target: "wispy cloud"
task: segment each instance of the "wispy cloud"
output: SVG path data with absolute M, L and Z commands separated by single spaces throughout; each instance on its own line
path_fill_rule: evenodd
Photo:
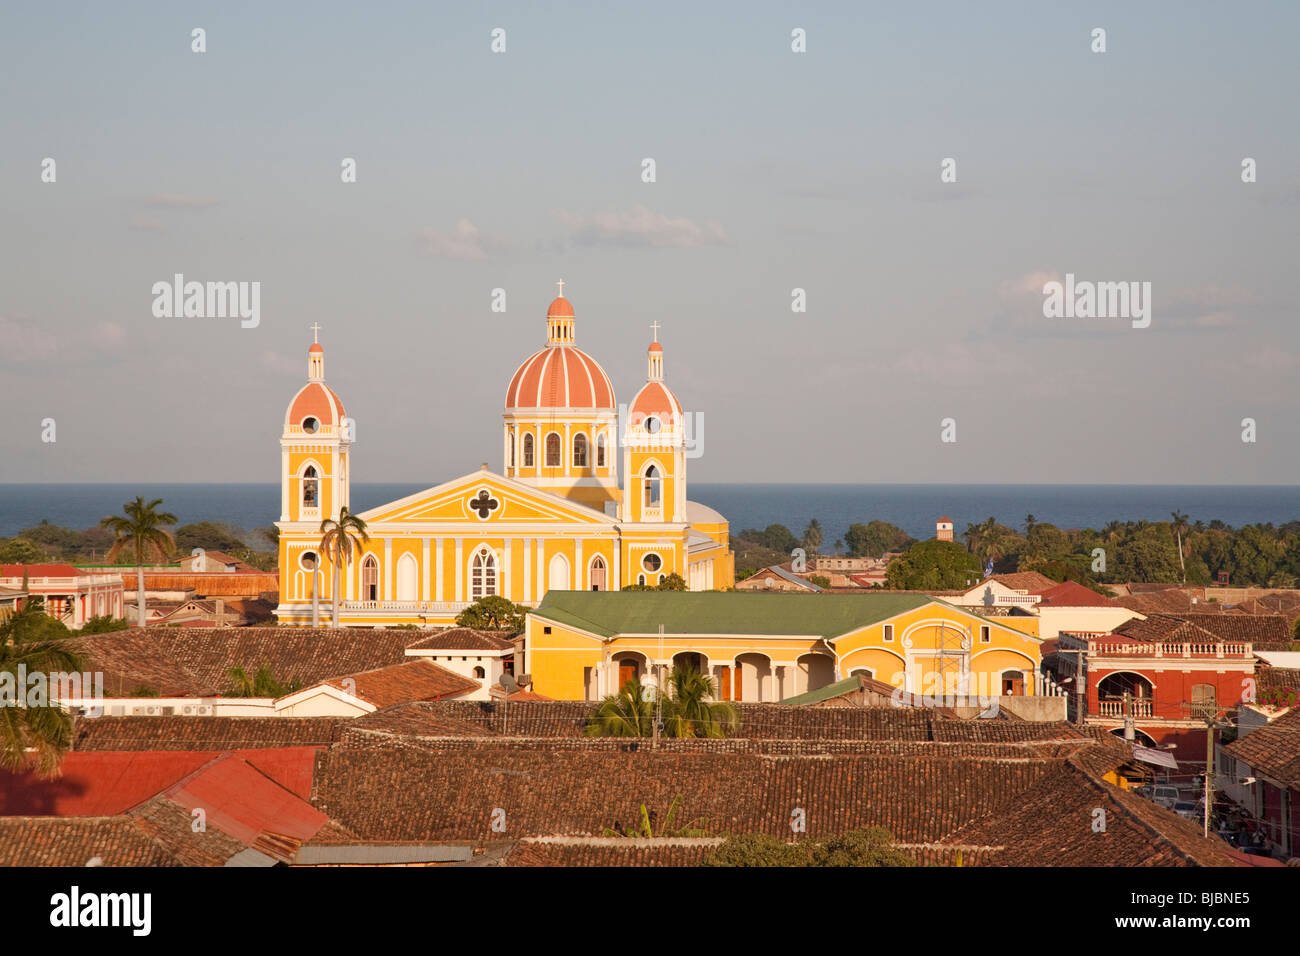
M 419 236 L 419 248 L 424 254 L 439 258 L 458 260 L 479 260 L 487 258 L 489 252 L 503 247 L 507 244 L 503 239 L 483 232 L 468 219 L 461 218 L 451 233 L 443 233 L 428 227 L 421 230 Z
M 608 210 L 588 215 L 584 215 L 561 209 L 553 214 L 569 231 L 571 240 L 582 245 L 677 247 L 689 248 L 727 244 L 728 238 L 721 224 L 712 221 L 700 223 L 685 217 L 669 217 L 638 204 L 626 210 Z
M 118 323 L 106 321 L 97 322 L 87 331 L 65 335 L 50 330 L 38 323 L 0 316 L 0 341 L 5 344 L 0 350 L 0 366 L 14 369 L 46 367 L 55 364 L 62 366 L 79 361 L 89 356 L 121 351 L 127 342 L 126 329 Z

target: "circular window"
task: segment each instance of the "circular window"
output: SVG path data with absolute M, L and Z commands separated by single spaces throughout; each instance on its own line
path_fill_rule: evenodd
M 302 426 L 305 432 L 311 434 L 316 432 L 319 428 L 319 421 L 314 417 L 309 417 L 303 420 Z
M 652 416 L 645 418 L 644 426 L 647 432 L 651 434 L 657 434 L 661 429 L 661 422 L 657 417 Z
M 642 563 L 644 568 L 651 573 L 658 571 L 662 565 L 662 558 L 657 554 L 651 553 L 644 556 Z
M 316 553 L 311 551 L 306 551 L 300 557 L 300 566 L 306 570 L 314 570 L 318 565 L 318 557 Z

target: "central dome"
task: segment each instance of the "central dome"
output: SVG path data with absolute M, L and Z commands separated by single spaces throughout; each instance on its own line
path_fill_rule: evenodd
M 615 410 L 615 395 L 610 379 L 597 361 L 574 345 L 574 314 L 571 302 L 559 296 L 549 305 L 547 314 L 548 344 L 523 362 L 514 374 L 508 388 L 505 403 L 506 409 L 525 409 L 548 408 Z

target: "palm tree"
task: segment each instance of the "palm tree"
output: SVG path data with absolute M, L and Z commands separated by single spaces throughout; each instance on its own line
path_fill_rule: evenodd
M 85 665 L 79 656 L 67 648 L 66 637 L 51 639 L 44 637 L 53 622 L 45 614 L 42 598 L 24 599 L 22 606 L 0 624 L 0 674 L 8 675 L 7 683 L 16 688 L 19 695 L 25 695 L 26 688 L 17 680 L 20 666 L 30 681 L 32 675 L 42 674 L 48 677 L 60 673 L 77 673 L 85 670 Z M 28 765 L 30 751 L 35 753 L 34 766 L 39 776 L 51 777 L 56 775 L 63 755 L 72 745 L 73 722 L 71 715 L 46 697 L 48 706 L 0 706 L 0 766 L 11 771 L 20 771 Z
M 352 560 L 354 548 L 359 552 L 362 544 L 370 540 L 364 520 L 343 507 L 337 520 L 325 519 L 320 526 L 321 534 L 320 551 L 330 559 L 333 567 L 332 614 L 332 627 L 339 627 L 341 575 L 342 568 Z M 315 572 L 313 569 L 313 626 L 318 624 L 315 606 Z
M 664 700 L 663 715 L 666 736 L 692 738 L 697 737 L 724 738 L 739 727 L 739 713 L 732 703 L 720 701 L 709 701 L 708 698 L 717 696 L 717 687 L 713 680 L 692 667 L 674 667 L 668 677 L 669 696 Z
M 1176 533 L 1182 578 L 1182 584 L 1186 586 L 1186 575 L 1182 540 L 1184 535 L 1189 529 L 1188 516 L 1184 513 L 1176 510 L 1171 513 L 1172 529 Z
M 592 714 L 584 728 L 584 734 L 590 736 L 643 737 L 652 735 L 655 716 L 654 702 L 646 695 L 640 682 L 634 677 L 628 680 L 616 694 L 606 696 Z
M 165 560 L 176 545 L 172 536 L 163 526 L 177 524 L 178 518 L 173 514 L 156 510 L 162 503 L 162 499 L 156 499 L 146 504 L 142 497 L 138 496 L 135 500 L 124 505 L 125 516 L 105 517 L 99 524 L 116 535 L 116 540 L 108 554 L 108 562 L 114 563 L 128 544 L 132 547 L 137 566 L 137 590 L 138 626 L 144 627 L 146 623 L 146 608 L 143 565 L 147 554 Z
M 823 534 L 822 529 L 817 519 L 813 517 L 804 532 L 803 539 L 803 546 L 810 553 L 815 554 L 822 543 L 823 539 Z
M 1026 536 L 1030 534 L 1037 523 L 1036 518 L 1032 513 L 1026 515 L 1025 520 Z

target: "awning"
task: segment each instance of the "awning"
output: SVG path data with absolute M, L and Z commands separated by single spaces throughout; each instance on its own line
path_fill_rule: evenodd
M 1139 746 L 1134 746 L 1133 751 L 1134 756 L 1137 760 L 1175 770 L 1179 770 L 1177 762 L 1170 752 Z

